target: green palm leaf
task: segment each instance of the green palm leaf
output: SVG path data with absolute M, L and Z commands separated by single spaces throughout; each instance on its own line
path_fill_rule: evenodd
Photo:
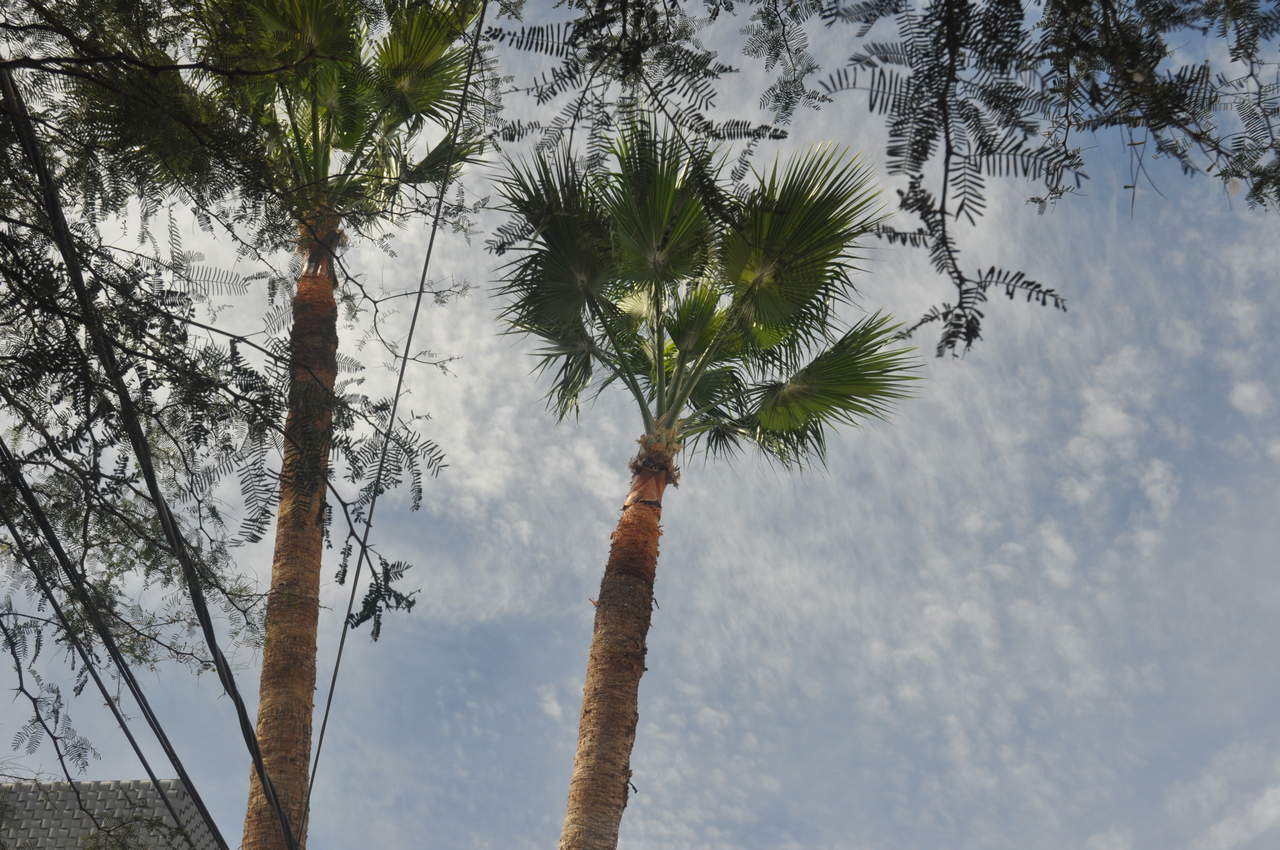
M 701 281 L 676 296 L 672 309 L 667 316 L 665 322 L 666 331 L 678 350 L 688 358 L 695 357 L 707 350 L 722 330 L 727 314 L 719 307 L 723 297 L 722 288 L 709 281 Z
M 547 407 L 556 414 L 558 419 L 564 419 L 571 413 L 576 413 L 580 396 L 592 383 L 596 347 L 582 326 L 561 328 L 558 341 L 535 352 L 540 356 L 538 371 L 552 373 L 552 385 L 547 397 Z
M 576 408 L 576 397 L 588 386 L 592 369 L 587 361 L 602 354 L 587 328 L 596 318 L 606 318 L 615 332 L 625 327 L 624 314 L 601 294 L 612 273 L 610 238 L 603 209 L 591 185 L 571 158 L 558 154 L 547 156 L 539 152 L 529 164 L 513 165 L 496 187 L 510 210 L 530 227 L 532 234 L 520 256 L 505 266 L 505 281 L 499 292 L 509 301 L 502 315 L 513 331 L 532 334 L 548 344 L 537 353 L 542 357 L 542 369 L 553 375 L 548 404 L 562 417 Z M 608 316 L 596 316 L 593 306 L 603 301 L 608 307 Z
M 416 116 L 423 116 L 444 125 L 456 110 L 462 81 L 458 75 L 449 71 L 465 62 L 465 49 L 451 48 L 466 21 L 454 11 L 444 14 L 429 7 L 417 6 L 391 15 L 389 30 L 374 48 L 372 60 L 380 109 L 387 123 L 403 123 Z
M 831 148 L 800 156 L 780 173 L 775 165 L 743 204 L 741 224 L 723 240 L 720 256 L 724 277 L 734 287 L 734 307 L 746 337 L 757 339 L 762 348 L 769 349 L 785 341 L 797 349 L 819 337 L 833 307 L 851 295 L 855 240 L 871 231 L 883 218 L 877 206 L 870 171 Z
M 419 133 L 430 123 L 447 127 L 457 109 L 469 54 L 461 38 L 479 10 L 476 2 L 405 3 L 394 0 L 250 0 L 251 15 L 239 20 L 230 12 L 221 24 L 228 38 L 209 38 L 209 58 L 246 68 L 286 67 L 280 72 L 209 81 L 266 129 L 272 141 L 272 188 L 300 222 L 329 214 L 361 232 L 395 217 L 401 187 L 441 177 L 442 159 L 452 148 L 438 145 L 423 158 L 411 157 Z M 453 148 L 454 153 L 479 150 L 470 134 Z
M 450 137 L 442 140 L 434 146 L 419 160 L 406 164 L 400 176 L 400 182 L 409 185 L 416 185 L 424 183 L 439 183 L 445 179 L 447 167 L 452 172 L 459 170 L 463 165 L 475 163 L 479 155 L 483 150 L 483 142 L 477 138 L 464 138 L 458 141 Z M 447 176 L 453 179 L 456 173 Z
M 700 274 L 707 261 L 709 221 L 700 196 L 691 181 L 680 142 L 674 135 L 656 135 L 648 122 L 633 122 L 624 129 L 611 149 L 617 166 L 604 183 L 602 195 L 615 231 L 618 277 L 639 283 L 669 283 Z
M 855 161 L 829 150 L 814 152 L 760 177 L 754 193 L 731 202 L 735 216 L 707 216 L 704 195 L 717 190 L 715 169 L 701 163 L 695 176 L 676 140 L 641 121 L 626 127 L 611 148 L 613 160 L 608 169 L 587 175 L 567 151 L 536 156 L 531 163 L 513 164 L 499 188 L 517 222 L 505 232 L 528 234 L 521 256 L 507 265 L 500 294 L 508 300 L 504 315 L 511 330 L 539 336 L 543 369 L 553 374 L 548 403 L 563 418 L 594 381 L 597 392 L 615 382 L 625 384 L 637 403 L 648 433 L 684 441 L 714 454 L 728 454 L 751 442 L 786 465 L 823 457 L 830 428 L 887 415 L 893 402 L 906 397 L 914 366 L 909 350 L 895 346 L 897 328 L 886 316 L 869 316 L 841 334 L 835 327 L 835 311 L 851 294 L 855 241 L 879 221 L 868 173 Z
M 894 401 L 908 397 L 908 384 L 917 378 L 910 373 L 912 349 L 891 347 L 899 328 L 888 317 L 872 315 L 851 328 L 786 380 L 758 384 L 748 391 L 755 403 L 750 416 L 763 431 L 772 433 L 803 432 L 815 426 L 827 426 L 837 422 L 856 424 L 864 419 L 885 417 Z
M 537 155 L 531 164 L 514 168 L 496 187 L 512 211 L 531 226 L 533 235 L 523 256 L 507 266 L 510 271 L 501 292 L 511 299 L 505 314 L 510 321 L 540 326 L 581 321 L 590 297 L 596 295 L 613 274 L 609 232 L 604 210 L 591 186 L 572 160 L 563 155 Z
M 295 62 L 310 57 L 325 60 L 342 60 L 357 53 L 363 15 L 359 6 L 346 0 L 257 0 L 248 4 L 260 26 L 258 49 L 267 51 L 275 62 Z

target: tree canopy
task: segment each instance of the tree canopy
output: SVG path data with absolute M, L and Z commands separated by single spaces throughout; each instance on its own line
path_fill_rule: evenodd
M 766 171 L 742 198 L 720 191 L 727 204 L 712 212 L 706 206 L 707 182 L 718 177 L 707 152 L 686 151 L 674 132 L 660 132 L 649 119 L 623 126 L 600 171 L 583 171 L 565 148 L 513 169 L 500 188 L 527 240 L 516 244 L 517 258 L 507 265 L 502 292 L 509 301 L 505 315 L 512 328 L 540 339 L 545 369 L 554 373 L 548 403 L 561 418 L 574 411 L 583 393 L 617 383 L 631 391 L 647 434 L 722 455 L 752 444 L 786 465 L 822 457 L 828 428 L 879 415 L 906 392 L 908 354 L 889 345 L 896 327 L 877 314 L 842 328 L 836 308 L 852 295 L 857 239 L 871 231 L 880 218 L 868 171 L 837 149 L 818 150 Z
M 633 108 L 660 110 L 689 137 L 746 142 L 734 178 L 746 178 L 748 161 L 764 140 L 781 138 L 806 110 L 864 105 L 868 116 L 886 127 L 888 173 L 902 177 L 897 201 L 906 221 L 878 229 L 880 238 L 924 251 L 953 292 L 914 325 L 939 327 L 938 354 L 966 352 L 981 336 L 984 304 L 993 291 L 1065 310 L 1065 295 L 1027 272 L 964 259 L 964 230 L 986 211 L 986 187 L 992 179 L 1017 178 L 1035 185 L 1028 209 L 1043 212 L 1086 180 L 1092 134 L 1121 132 L 1134 155 L 1126 191 L 1135 191 L 1151 158 L 1171 158 L 1187 173 L 1213 176 L 1260 208 L 1280 204 L 1280 53 L 1280 10 L 1259 0 L 1150 2 L 1146 0 L 927 0 L 751 0 L 672 3 L 583 0 L 571 4 L 576 16 L 561 23 L 494 29 L 495 41 L 555 58 L 551 70 L 519 86 L 541 102 L 562 104 L 551 121 L 507 124 L 504 134 L 540 133 L 551 144 L 582 125 L 589 144 L 607 131 L 611 114 Z M 776 75 L 758 98 L 770 121 L 715 118 L 719 83 L 735 70 L 736 56 L 716 53 L 700 41 L 704 22 L 731 19 L 745 24 L 740 52 Z M 819 58 L 835 53 L 848 59 L 824 66 Z

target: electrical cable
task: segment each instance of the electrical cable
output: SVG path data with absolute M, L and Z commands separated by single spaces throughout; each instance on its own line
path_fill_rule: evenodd
M 89 594 L 84 577 L 73 566 L 57 538 L 51 524 L 25 479 L 15 458 L 4 441 L 0 438 L 0 464 L 38 526 L 49 550 L 65 573 L 88 618 L 120 672 L 122 678 L 187 789 L 194 803 L 223 849 L 228 847 L 190 779 L 116 643 L 113 636 Z M 0 505 L 0 514 L 14 539 L 24 553 L 44 595 L 49 599 L 69 637 L 74 640 L 74 636 L 50 588 L 35 563 L 27 553 L 14 524 Z M 154 783 L 158 782 L 129 731 L 82 647 L 77 643 L 83 661 L 101 690 Z M 182 825 L 162 789 L 161 795 L 175 822 Z
M 192 850 L 197 850 L 197 846 L 179 817 L 167 793 L 140 747 L 125 718 L 102 680 L 87 651 L 71 627 L 51 587 L 19 533 L 16 524 L 0 501 L 0 520 L 8 529 L 19 554 L 34 576 L 42 594 L 49 603 L 67 638 L 77 653 L 125 736 L 169 814 Z M 10 480 L 14 482 L 14 476 L 22 473 L 11 464 L 12 457 L 5 445 L 0 440 L 0 456 Z M 227 844 L 210 817 L 206 822 L 221 850 L 228 850 Z M 201 800 L 196 807 L 206 813 Z
M 118 400 L 121 423 L 127 434 L 168 542 L 181 567 L 191 600 L 221 683 L 234 704 L 243 736 L 269 804 L 278 816 L 287 847 L 291 850 L 298 850 L 299 846 L 264 765 L 254 729 L 228 663 L 219 647 L 201 585 L 200 575 L 187 550 L 185 541 L 161 491 L 151 459 L 150 450 L 129 393 L 93 302 L 87 291 L 79 257 L 55 187 L 31 125 L 30 117 L 7 67 L 0 67 L 0 91 L 24 152 L 35 170 L 54 240 L 62 256 L 96 354 Z M 195 793 L 193 784 L 188 790 Z
M 442 215 L 444 201 L 465 112 L 482 30 L 489 0 L 484 0 L 476 23 L 457 115 L 452 133 L 453 143 L 450 148 L 443 177 L 420 275 L 420 279 L 402 356 L 372 491 L 346 610 L 327 694 L 310 775 L 304 812 L 309 812 L 309 804 L 322 749 L 342 658 L 350 625 L 356 591 L 363 566 L 367 558 L 367 548 L 382 477 L 385 467 L 411 347 L 424 295 L 429 267 Z

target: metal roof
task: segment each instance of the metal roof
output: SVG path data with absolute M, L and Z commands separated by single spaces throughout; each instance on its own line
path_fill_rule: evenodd
M 178 780 L 160 780 L 161 784 L 191 839 L 190 845 L 177 828 L 153 785 L 145 780 L 75 782 L 74 790 L 68 782 L 37 783 L 31 782 L 0 784 L 0 850 L 193 850 L 216 850 L 216 843 Z M 101 832 L 85 810 L 93 813 L 102 828 Z

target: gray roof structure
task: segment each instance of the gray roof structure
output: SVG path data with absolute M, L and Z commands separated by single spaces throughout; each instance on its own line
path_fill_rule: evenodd
M 0 784 L 0 850 L 216 850 L 217 845 L 185 790 L 177 780 L 161 780 L 165 793 L 186 829 L 189 842 L 176 827 L 155 787 L 146 780 L 76 782 L 74 788 L 67 782 L 27 782 Z M 86 810 L 92 813 L 101 827 L 96 826 Z

